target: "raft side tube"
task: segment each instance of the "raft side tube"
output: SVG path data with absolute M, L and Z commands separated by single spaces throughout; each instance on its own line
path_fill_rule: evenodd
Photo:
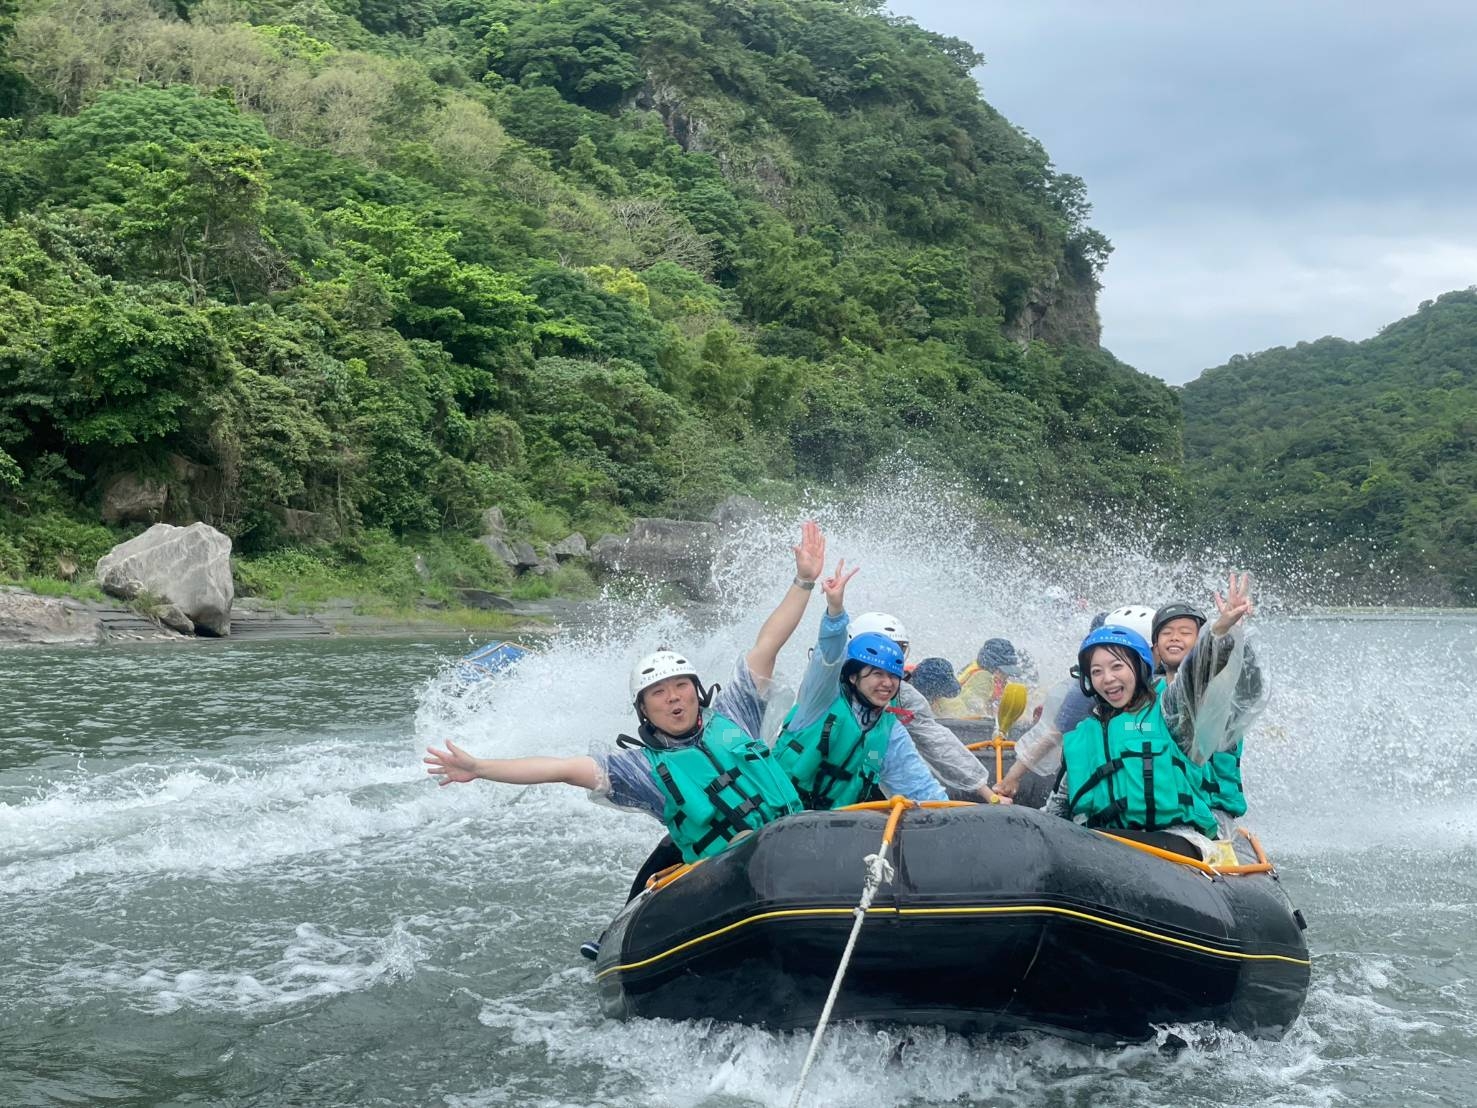
M 1271 875 L 1216 877 L 1160 859 L 1057 818 L 1011 806 L 910 810 L 895 841 L 895 880 L 882 887 L 864 924 L 834 1018 L 940 1025 L 963 1032 L 1035 1028 L 1099 1044 L 1146 1039 L 1158 1023 L 1210 1020 L 1249 1034 L 1276 1037 L 1297 1017 L 1308 985 L 1307 950 L 1287 899 Z M 714 1018 L 784 1028 L 815 1025 L 861 895 L 865 856 L 877 850 L 885 812 L 810 812 L 780 820 L 659 890 L 641 895 L 611 924 L 596 968 L 604 1011 L 614 1017 Z

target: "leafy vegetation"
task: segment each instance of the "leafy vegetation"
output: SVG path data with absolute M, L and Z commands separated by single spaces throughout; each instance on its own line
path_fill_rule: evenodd
M 1334 571 L 1380 598 L 1407 589 L 1416 597 L 1477 602 L 1477 289 L 1448 293 L 1363 343 L 1327 338 L 1239 358 L 1207 372 L 1183 390 L 1188 477 L 1197 485 L 1195 501 L 1214 512 L 1201 525 Z
M 499 504 L 521 534 L 610 530 L 632 513 L 696 514 L 729 492 L 775 481 L 857 481 L 898 450 L 964 476 L 990 498 L 1032 513 L 1059 497 L 1104 495 L 1139 504 L 1175 498 L 1181 431 L 1174 393 L 1097 349 L 1093 294 L 1109 244 L 1088 226 L 1083 183 L 1054 169 L 1043 150 L 978 98 L 972 49 L 859 1 L 560 0 L 243 0 L 0 0 L 0 498 L 5 514 L 4 572 L 45 571 L 56 545 L 28 538 L 40 519 L 94 520 L 104 485 L 121 473 L 167 482 L 169 518 L 206 520 L 234 537 L 244 583 L 269 593 L 292 557 L 307 557 L 299 579 L 339 589 L 356 557 L 419 536 L 474 534 L 483 508 Z M 392 591 L 416 589 L 400 559 L 381 566 Z

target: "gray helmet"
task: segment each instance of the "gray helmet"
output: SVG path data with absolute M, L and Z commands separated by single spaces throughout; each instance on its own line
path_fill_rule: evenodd
M 1152 620 L 1150 641 L 1151 645 L 1156 641 L 1162 627 L 1167 623 L 1176 619 L 1185 618 L 1193 619 L 1198 627 L 1203 627 L 1207 619 L 1203 612 L 1186 602 L 1175 601 L 1163 606 L 1155 611 Z

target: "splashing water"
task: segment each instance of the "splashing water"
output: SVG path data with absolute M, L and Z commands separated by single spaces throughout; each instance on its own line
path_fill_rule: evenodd
M 572 787 L 431 786 L 417 760 L 423 745 L 449 737 L 480 755 L 580 754 L 634 726 L 625 685 L 631 661 L 663 642 L 684 648 L 711 680 L 723 681 L 788 583 L 799 519 L 814 513 L 837 556 L 863 567 L 848 593 L 851 610 L 890 610 L 910 627 L 914 657 L 943 654 L 962 666 L 985 638 L 1003 634 L 1034 655 L 1045 678 L 1064 673 L 1091 613 L 1123 604 L 1208 599 L 1226 569 L 1211 556 L 1163 565 L 1141 551 L 1141 535 L 1075 557 L 975 518 L 953 493 L 911 478 L 845 506 L 819 505 L 750 524 L 727 545 L 715 577 L 716 604 L 678 609 L 656 603 L 655 593 L 611 592 L 583 621 L 505 674 L 467 685 L 453 666 L 466 644 L 395 641 L 212 644 L 186 650 L 37 651 L 3 656 L 13 703 L 0 729 L 0 938 L 11 959 L 0 985 L 0 1094 L 6 1104 L 70 1099 L 130 1103 L 775 1105 L 787 1103 L 808 1037 L 719 1024 L 604 1020 L 576 944 L 599 933 L 661 829 L 653 820 L 596 806 Z M 1251 819 L 1309 920 L 1315 979 L 1304 1016 L 1281 1043 L 1261 1043 L 1206 1027 L 1165 1028 L 1159 1041 L 1115 1051 L 1088 1048 L 1033 1034 L 978 1041 L 924 1028 L 835 1027 L 821 1053 L 806 1104 L 1465 1104 L 1477 1073 L 1477 862 L 1477 744 L 1463 711 L 1477 684 L 1477 621 L 1462 617 L 1345 619 L 1295 612 L 1265 596 L 1255 632 L 1275 685 L 1271 707 L 1247 741 Z M 781 685 L 797 684 L 821 607 L 819 594 L 780 662 Z

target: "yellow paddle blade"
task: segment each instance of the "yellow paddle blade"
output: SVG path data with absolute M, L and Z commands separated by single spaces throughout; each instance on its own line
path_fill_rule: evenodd
M 1002 735 L 1008 732 L 1024 711 L 1027 703 L 1028 693 L 1026 686 L 1018 682 L 1010 682 L 1004 687 L 997 710 L 997 729 Z

